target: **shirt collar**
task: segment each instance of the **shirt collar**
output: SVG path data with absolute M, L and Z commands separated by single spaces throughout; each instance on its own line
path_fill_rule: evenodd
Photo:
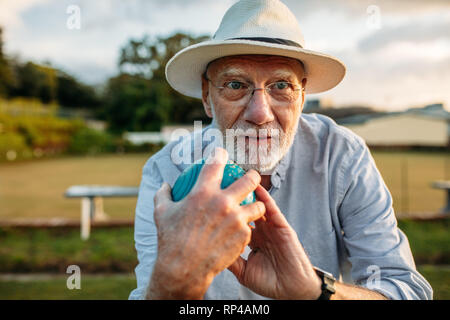
M 287 152 L 279 162 L 276 166 L 271 176 L 271 182 L 272 186 L 278 189 L 280 188 L 282 182 L 285 180 L 286 174 L 290 165 L 293 146 L 291 145 Z

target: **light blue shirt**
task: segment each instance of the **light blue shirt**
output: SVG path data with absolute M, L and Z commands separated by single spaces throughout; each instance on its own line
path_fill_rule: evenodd
M 313 265 L 331 273 L 341 281 L 354 284 L 377 291 L 392 299 L 432 299 L 432 289 L 428 282 L 417 272 L 407 238 L 398 227 L 392 204 L 392 197 L 382 178 L 364 141 L 348 129 L 338 125 L 330 118 L 315 114 L 303 114 L 292 146 L 271 174 L 272 187 L 269 192 L 295 231 Z M 175 165 L 171 159 L 172 150 L 180 142 L 171 142 L 150 158 L 144 166 L 136 210 L 135 225 L 135 243 L 139 263 L 136 268 L 137 288 L 131 292 L 129 299 L 144 299 L 157 255 L 157 232 L 153 218 L 153 197 L 164 181 L 172 186 L 187 164 Z M 205 295 L 205 299 L 260 299 L 264 298 L 241 286 L 230 271 L 224 269 L 214 280 Z M 195 140 L 194 135 L 204 134 L 210 127 L 190 135 L 191 141 Z M 203 141 L 201 148 L 206 149 L 208 141 Z

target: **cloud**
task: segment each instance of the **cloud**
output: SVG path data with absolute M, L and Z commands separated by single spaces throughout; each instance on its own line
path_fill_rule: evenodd
M 417 19 L 413 19 L 410 21 L 399 26 L 392 26 L 394 27 L 387 26 L 382 28 L 377 32 L 362 39 L 358 43 L 358 48 L 363 52 L 368 52 L 378 50 L 396 42 L 409 42 L 418 43 L 429 42 L 436 39 L 446 39 L 450 42 L 450 15 L 447 19 L 433 19 L 433 21 L 425 21 Z
M 109 29 L 128 28 L 132 25 L 140 27 L 142 31 L 153 30 L 163 31 L 166 33 L 176 29 L 194 32 L 213 33 L 218 25 L 223 14 L 226 10 L 235 0 L 214 1 L 202 0 L 181 1 L 177 0 L 158 1 L 152 0 L 143 0 L 125 1 L 113 0 L 106 3 L 99 1 L 91 1 L 85 0 L 80 3 L 83 12 L 84 20 L 84 27 L 90 30 L 97 29 Z
M 450 47 L 449 37 L 450 19 L 447 8 L 450 8 L 450 1 L 434 0 L 423 1 L 415 0 L 282 0 L 293 12 L 298 19 L 303 31 L 308 48 L 336 56 L 347 64 L 347 75 L 342 84 L 323 95 L 331 96 L 336 103 L 346 104 L 353 103 L 372 104 L 383 107 L 399 108 L 418 101 L 445 100 L 450 106 L 450 94 L 444 86 L 450 82 L 450 69 L 449 65 Z M 176 31 L 184 31 L 197 35 L 214 33 L 226 11 L 236 0 L 213 1 L 209 0 L 95 0 L 26 0 L 0 1 L 0 24 L 5 27 L 7 54 L 19 53 L 26 59 L 41 62 L 46 60 L 89 83 L 97 83 L 116 73 L 119 50 L 130 38 L 139 38 L 146 34 L 152 37 L 168 35 Z M 68 16 L 66 9 L 72 3 L 81 7 L 81 30 L 67 30 L 66 23 Z M 369 5 L 377 5 L 380 9 L 382 25 L 380 30 L 370 29 L 366 23 L 370 15 L 367 11 Z
M 63 66 L 73 74 L 90 83 L 92 79 L 105 78 L 116 71 L 119 51 L 129 38 L 139 38 L 146 34 L 151 36 L 165 36 L 179 30 L 191 33 L 195 35 L 212 34 L 217 27 L 224 12 L 234 0 L 217 1 L 197 0 L 186 2 L 173 0 L 163 1 L 131 0 L 127 1 L 117 0 L 80 1 L 68 0 L 37 0 L 18 6 L 10 6 L 11 10 L 2 5 L 15 18 L 5 22 L 5 28 L 11 36 L 6 39 L 6 52 L 11 55 L 19 54 L 24 60 L 32 60 L 37 62 L 50 61 L 56 65 Z M 81 30 L 69 30 L 66 25 L 69 15 L 66 11 L 68 6 L 74 4 L 80 6 L 81 20 Z M 84 72 L 95 64 L 100 67 L 95 69 L 98 73 L 96 77 Z
M 407 14 L 423 14 L 429 12 L 444 11 L 450 8 L 450 2 L 447 0 L 394 0 L 396 1 L 388 0 L 380 0 L 376 1 L 370 0 L 366 0 L 367 5 L 374 4 L 379 6 L 383 12 L 391 14 L 398 14 L 402 15 Z M 357 2 L 361 2 L 358 0 L 350 0 L 351 3 L 355 4 Z
M 394 0 L 313 0 L 309 1 L 287 0 L 282 0 L 290 9 L 306 15 L 314 12 L 315 11 L 326 9 L 332 12 L 343 12 L 351 16 L 354 16 L 360 14 L 365 14 L 367 7 L 374 5 L 378 6 L 381 10 L 382 13 L 391 14 L 402 14 L 421 13 L 439 10 L 444 10 L 450 7 L 450 2 L 447 0 Z
M 450 55 L 436 59 L 424 59 L 422 55 L 409 55 L 403 50 L 394 54 L 392 46 L 385 49 L 363 55 L 356 49 L 341 50 L 339 57 L 347 66 L 347 73 L 343 81 L 335 88 L 327 92 L 312 96 L 320 98 L 330 98 L 339 106 L 358 105 L 369 105 L 378 109 L 387 110 L 403 110 L 408 107 L 423 105 L 436 102 L 442 102 L 450 112 L 450 95 L 448 89 L 448 83 L 450 83 Z
M 16 0 L 14 1 L 0 1 L 0 27 L 7 27 L 7 30 L 5 30 L 6 38 L 9 36 L 8 31 L 10 30 L 19 28 L 23 26 L 23 21 L 20 14 L 28 9 L 40 4 L 44 4 L 50 1 L 48 0 Z

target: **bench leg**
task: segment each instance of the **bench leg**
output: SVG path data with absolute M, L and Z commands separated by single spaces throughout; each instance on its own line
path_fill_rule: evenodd
M 81 199 L 81 238 L 82 240 L 86 240 L 88 239 L 90 235 L 91 219 L 91 215 L 92 199 L 88 197 L 85 197 Z
M 450 190 L 447 190 L 446 199 L 446 207 L 442 208 L 441 212 L 444 214 L 450 214 Z
M 94 213 L 93 217 L 90 217 L 95 221 L 105 221 L 109 219 L 109 217 L 104 211 L 103 202 L 103 198 L 101 197 L 95 197 L 94 200 L 94 207 L 95 205 Z

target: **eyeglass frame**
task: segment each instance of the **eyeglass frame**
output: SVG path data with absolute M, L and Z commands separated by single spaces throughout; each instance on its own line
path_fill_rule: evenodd
M 276 83 L 281 81 L 274 81 L 265 86 L 266 87 L 258 88 L 255 87 L 251 90 L 250 90 L 254 85 L 247 83 L 248 87 L 248 92 L 252 94 L 249 95 L 248 93 L 241 98 L 248 96 L 250 97 L 253 96 L 255 91 L 258 90 L 263 90 L 268 93 L 269 93 L 270 96 L 270 88 L 267 88 L 270 86 Z M 224 89 L 227 87 L 221 86 L 216 86 L 211 79 L 209 79 L 206 73 L 206 72 L 203 74 L 203 78 L 211 83 L 215 88 L 220 89 Z M 295 91 L 304 91 L 305 87 L 302 85 L 298 85 L 301 88 L 297 88 L 293 90 Z M 295 84 L 288 81 L 282 81 L 283 82 L 287 83 L 293 86 L 298 86 Z M 226 81 L 229 82 L 233 82 L 231 81 Z

